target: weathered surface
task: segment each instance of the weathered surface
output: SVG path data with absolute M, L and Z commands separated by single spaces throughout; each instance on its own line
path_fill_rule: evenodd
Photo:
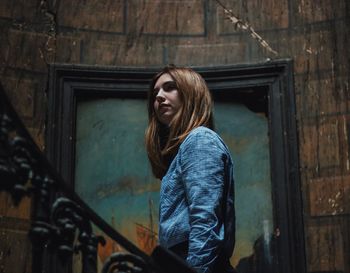
M 349 105 L 350 49 L 350 3 L 346 0 L 268 0 L 264 1 L 250 0 L 237 1 L 227 0 L 220 1 L 237 16 L 249 24 L 278 54 L 274 56 L 246 31 L 237 28 L 224 18 L 224 11 L 215 1 L 203 0 L 180 1 L 176 0 L 159 1 L 153 0 L 113 1 L 109 0 L 45 1 L 33 0 L 25 1 L 2 0 L 0 4 L 0 79 L 14 105 L 40 147 L 44 148 L 44 136 L 46 101 L 47 64 L 52 62 L 120 66 L 157 66 L 169 63 L 204 66 L 244 63 L 264 62 L 268 58 L 292 58 L 294 62 L 294 71 L 300 155 L 306 238 L 309 271 L 329 271 L 336 270 L 350 272 L 349 197 L 350 165 L 349 161 L 350 133 Z

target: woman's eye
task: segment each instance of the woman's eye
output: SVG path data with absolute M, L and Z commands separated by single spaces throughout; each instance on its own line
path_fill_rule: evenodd
M 177 86 L 175 82 L 173 81 L 168 82 L 164 83 L 163 88 L 165 91 L 170 91 L 178 88 L 177 87 Z

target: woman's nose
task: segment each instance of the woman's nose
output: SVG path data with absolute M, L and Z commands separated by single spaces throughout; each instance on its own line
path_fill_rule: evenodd
M 156 96 L 156 100 L 159 102 L 161 102 L 165 101 L 165 98 L 162 90 L 159 90 L 159 91 Z

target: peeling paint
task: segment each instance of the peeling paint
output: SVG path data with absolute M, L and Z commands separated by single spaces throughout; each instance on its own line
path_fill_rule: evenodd
M 340 191 L 336 194 L 335 198 L 338 199 L 340 196 L 341 198 L 341 192 Z
M 255 31 L 251 25 L 244 21 L 234 14 L 232 10 L 227 9 L 220 1 L 216 0 L 216 1 L 224 10 L 227 19 L 230 20 L 236 29 L 241 29 L 250 33 L 251 37 L 257 40 L 260 45 L 266 49 L 271 53 L 275 55 L 278 55 L 278 53 L 270 47 L 268 43 Z
M 307 53 L 312 54 L 313 53 L 311 48 L 309 48 L 305 50 Z
M 46 63 L 50 63 L 55 61 L 56 42 L 57 32 L 57 22 L 56 13 L 52 10 L 50 9 L 50 5 L 47 0 L 42 0 L 40 3 L 40 10 L 42 14 L 44 14 L 47 20 L 47 23 L 49 27 L 47 33 L 47 40 L 45 44 L 44 52 L 40 52 L 44 59 Z
M 343 128 L 345 143 L 349 143 L 348 139 L 347 124 L 345 116 L 343 116 Z M 346 160 L 346 169 L 349 170 L 350 168 L 349 155 L 349 151 L 348 149 L 344 149 L 346 154 L 345 156 Z

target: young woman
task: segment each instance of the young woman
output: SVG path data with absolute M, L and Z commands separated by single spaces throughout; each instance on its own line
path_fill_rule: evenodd
M 160 196 L 159 229 L 159 243 L 185 259 L 189 266 L 202 273 L 216 273 L 235 272 L 229 262 L 234 247 L 235 239 L 234 191 L 233 168 L 232 160 L 228 149 L 222 140 L 213 130 L 212 99 L 206 83 L 200 75 L 189 68 L 168 66 L 155 76 L 151 83 L 148 101 L 149 124 L 146 133 L 146 146 L 153 173 L 157 178 L 162 179 Z

